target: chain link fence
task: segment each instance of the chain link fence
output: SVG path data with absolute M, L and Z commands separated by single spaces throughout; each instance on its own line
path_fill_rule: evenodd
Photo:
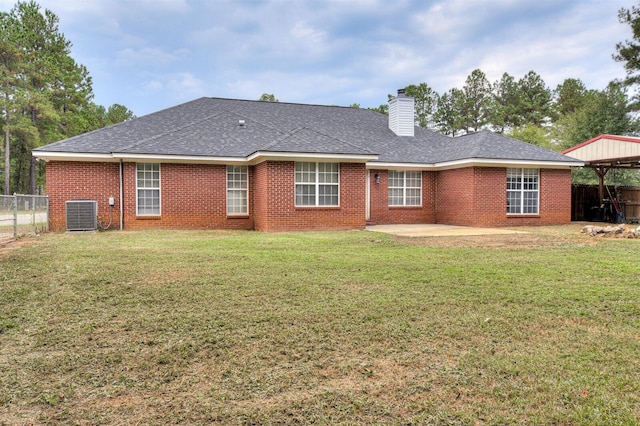
M 49 228 L 48 211 L 49 204 L 47 196 L 35 195 L 25 195 L 15 194 L 10 196 L 6 195 L 0 195 L 0 242 L 11 240 L 26 235 L 36 235 L 40 233 L 47 232 Z

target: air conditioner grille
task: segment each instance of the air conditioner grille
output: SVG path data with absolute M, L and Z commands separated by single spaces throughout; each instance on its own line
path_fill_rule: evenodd
M 97 229 L 97 202 L 92 200 L 72 200 L 66 202 L 66 223 L 67 231 L 92 231 Z

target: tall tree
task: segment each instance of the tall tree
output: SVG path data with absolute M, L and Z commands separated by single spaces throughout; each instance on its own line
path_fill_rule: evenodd
M 454 137 L 463 130 L 468 130 L 465 127 L 465 121 L 462 114 L 465 98 L 462 89 L 452 88 L 438 98 L 437 109 L 434 117 L 436 125 L 439 131 L 446 135 L 450 135 Z
M 131 120 L 136 117 L 133 112 L 123 105 L 119 104 L 113 104 L 107 109 L 106 114 L 106 119 L 104 125 L 107 126 L 112 125 Z
M 501 79 L 495 82 L 493 86 L 492 95 L 489 108 L 489 121 L 494 130 L 503 134 L 505 130 L 513 128 L 520 125 L 521 121 L 521 117 L 519 113 L 520 103 L 520 95 L 515 78 L 507 73 L 504 73 Z
M 463 87 L 464 99 L 464 107 L 463 116 L 466 122 L 466 127 L 474 131 L 478 131 L 488 123 L 490 100 L 491 102 L 491 86 L 485 74 L 479 69 L 475 69 L 467 78 Z
M 279 101 L 275 96 L 274 94 L 263 93 L 259 98 L 258 101 L 267 102 L 279 102 Z
M 433 128 L 434 124 L 433 115 L 435 111 L 438 96 L 436 92 L 424 82 L 417 85 L 412 84 L 405 87 L 405 94 L 414 98 L 415 122 L 418 126 L 425 128 Z
M 531 124 L 525 124 L 527 125 L 511 128 L 506 134 L 510 137 L 539 146 L 546 149 L 552 149 L 554 148 L 549 137 L 548 132 L 545 128 Z
M 580 79 L 568 78 L 558 85 L 554 92 L 556 117 L 557 117 L 576 112 L 584 104 L 587 91 L 586 87 Z
M 388 115 L 388 104 L 382 104 L 377 107 L 370 107 L 367 109 L 386 115 Z
M 0 84 L 0 92 L 3 96 L 2 111 L 5 135 L 5 173 L 4 192 L 9 194 L 11 186 L 17 192 L 36 192 L 36 164 L 31 154 L 31 149 L 67 136 L 64 125 L 65 116 L 86 105 L 92 96 L 91 80 L 85 67 L 77 64 L 70 56 L 71 44 L 58 29 L 58 16 L 49 10 L 42 11 L 37 3 L 32 0 L 25 2 L 19 1 L 10 12 L 0 14 L 0 24 L 2 31 L 0 46 L 0 55 L 5 59 Z M 12 183 L 9 177 L 13 174 Z
M 14 116 L 20 108 L 20 103 L 25 85 L 22 76 L 23 53 L 16 41 L 20 35 L 19 28 L 13 15 L 5 12 L 0 12 L 0 79 L 0 103 L 2 119 L 4 154 L 4 195 L 9 194 L 11 161 L 10 149 L 11 143 L 11 127 L 18 118 Z
M 582 106 L 573 113 L 567 114 L 561 117 L 556 126 L 556 137 L 560 142 L 560 148 L 568 148 L 602 134 L 618 134 L 623 135 L 631 133 L 638 129 L 638 125 L 630 114 L 630 100 L 624 86 L 619 83 L 612 82 L 602 91 L 593 90 L 587 91 Z
M 518 88 L 520 96 L 520 100 L 519 113 L 522 119 L 523 124 L 531 124 L 539 126 L 546 122 L 552 115 L 552 97 L 551 92 L 540 75 L 532 71 L 530 71 L 518 81 Z
M 640 6 L 633 6 L 629 9 L 621 8 L 618 13 L 619 22 L 630 26 L 632 31 L 632 39 L 617 43 L 616 48 L 617 53 L 612 56 L 617 62 L 623 62 L 626 71 L 627 77 L 624 82 L 628 86 L 635 86 L 640 84 Z M 630 108 L 634 110 L 640 109 L 640 94 L 636 94 Z

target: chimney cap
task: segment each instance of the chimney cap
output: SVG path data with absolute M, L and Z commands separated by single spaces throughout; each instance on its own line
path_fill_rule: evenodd
M 398 96 L 405 96 L 405 90 L 404 88 L 402 89 L 398 89 L 397 92 Z

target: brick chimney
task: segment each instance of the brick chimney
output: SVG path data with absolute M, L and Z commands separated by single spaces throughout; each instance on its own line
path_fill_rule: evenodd
M 399 89 L 396 96 L 389 100 L 389 127 L 397 136 L 408 136 L 413 137 L 415 124 L 414 119 L 414 98 L 406 96 L 404 89 Z

